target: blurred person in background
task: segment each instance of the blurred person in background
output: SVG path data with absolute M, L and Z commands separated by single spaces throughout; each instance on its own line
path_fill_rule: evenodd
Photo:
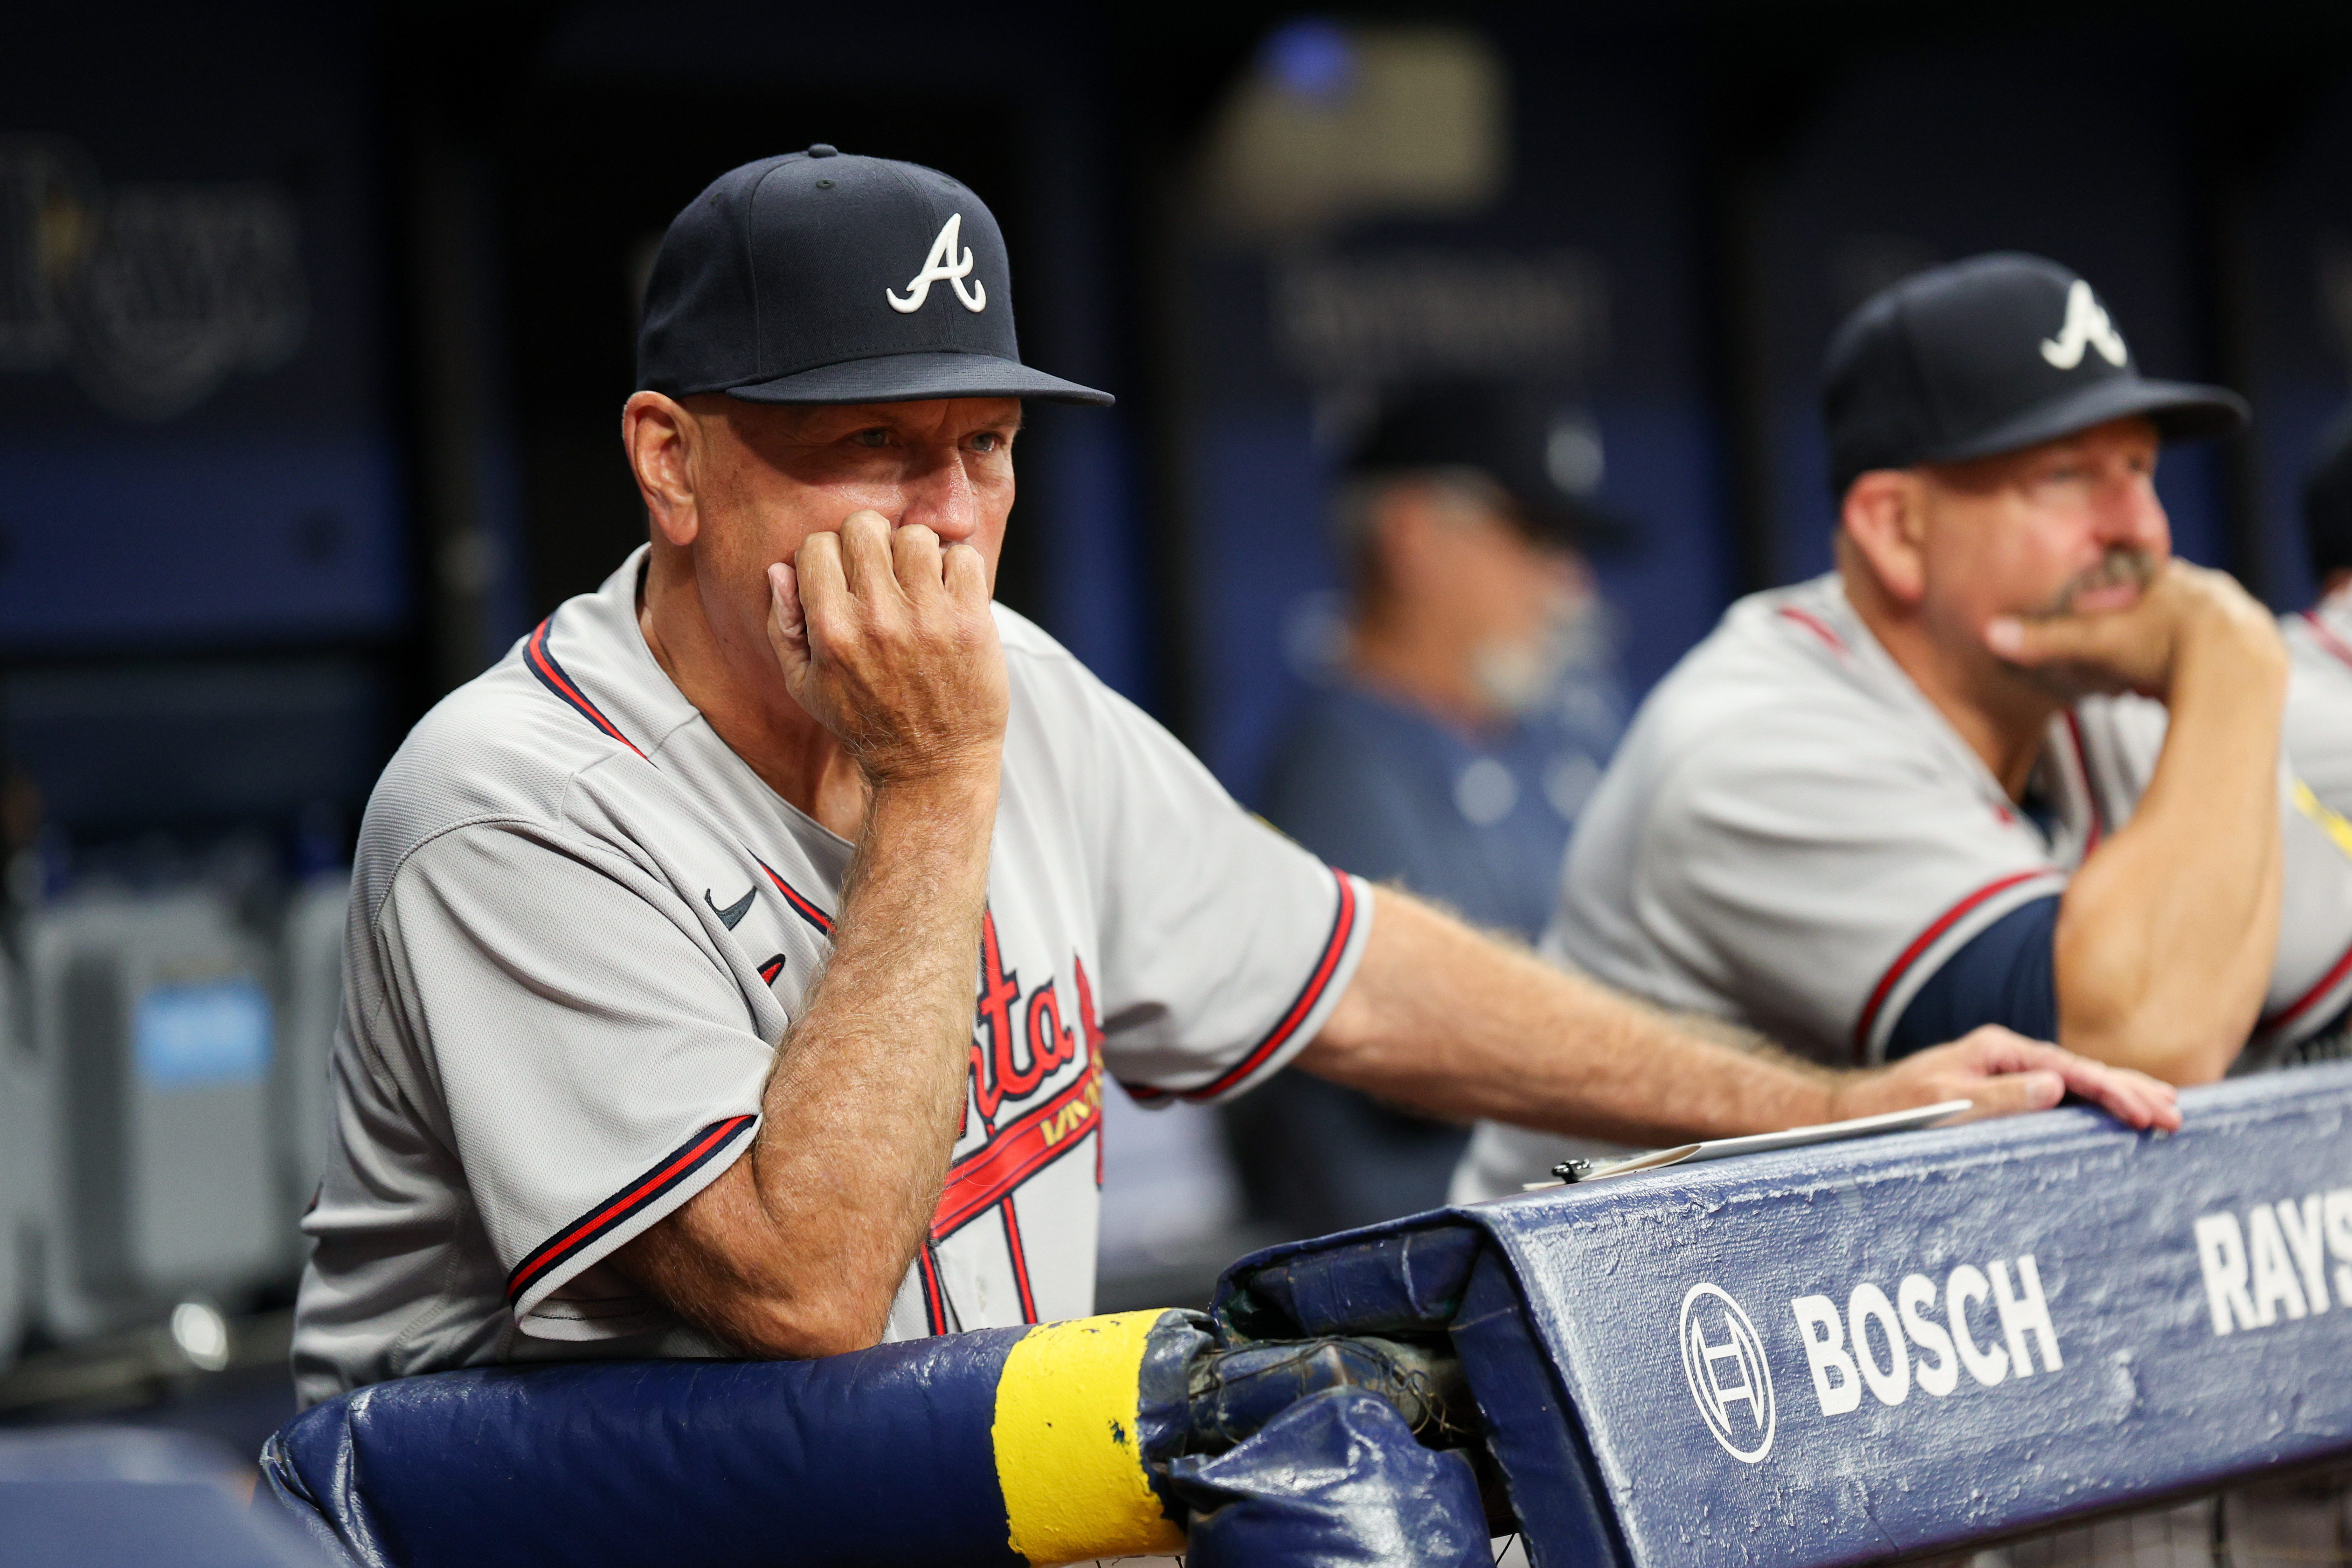
M 2337 416 L 2322 438 L 2302 491 L 2305 541 L 2320 598 L 2310 608 L 2281 617 L 2281 630 L 2293 660 L 2284 724 L 2286 744 L 2297 775 L 2322 802 L 2337 813 L 2352 813 L 2352 407 Z
M 1622 546 L 1628 531 L 1584 496 L 1596 473 L 1590 428 L 1528 390 L 1486 383 L 1425 387 L 1394 399 L 1349 452 L 1332 507 L 1336 545 L 1349 579 L 1344 645 L 1327 678 L 1291 717 L 1263 791 L 1266 816 L 1323 859 L 1444 903 L 1475 925 L 1531 942 L 1549 917 L 1571 826 L 1614 748 L 1623 713 L 1606 616 L 1585 552 Z M 1261 1215 L 1303 1237 L 1374 1222 L 1439 1205 L 1468 1131 L 1294 1070 L 1226 1111 L 1252 1207 Z

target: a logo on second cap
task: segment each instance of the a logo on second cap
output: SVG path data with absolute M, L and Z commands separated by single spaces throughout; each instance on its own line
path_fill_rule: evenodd
M 984 310 L 986 302 L 985 285 L 975 279 L 968 289 L 965 280 L 974 269 L 975 258 L 970 247 L 960 247 L 961 213 L 950 215 L 937 237 L 919 271 L 908 281 L 905 297 L 886 287 L 886 300 L 894 310 L 903 314 L 919 310 L 925 303 L 932 283 L 942 281 L 950 284 L 960 303 L 975 314 Z
M 1759 1463 L 1769 1453 L 1776 1429 L 1777 1409 L 1770 1371 L 1760 1335 L 1742 1308 L 1727 1293 L 1709 1282 L 1693 1286 L 1683 1300 L 1678 1327 L 1679 1348 L 1691 1394 L 1715 1439 L 1732 1457 L 1748 1464 Z
M 2056 338 L 2041 341 L 2040 351 L 2046 363 L 2060 370 L 2072 370 L 2081 363 L 2086 347 L 2095 348 L 2108 364 L 2121 369 L 2128 359 L 2126 345 L 2086 281 L 2078 278 L 2072 282 L 2067 297 L 2065 319 Z

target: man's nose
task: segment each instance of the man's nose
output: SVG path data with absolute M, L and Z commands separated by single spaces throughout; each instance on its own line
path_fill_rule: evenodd
M 908 475 L 902 489 L 907 502 L 900 519 L 901 525 L 924 524 L 946 542 L 968 542 L 978 531 L 981 520 L 979 499 L 963 465 L 960 450 L 951 448 L 941 454 L 927 455 L 927 460 Z
M 2132 471 L 2102 487 L 2095 510 L 2099 534 L 2104 542 L 2154 548 L 2168 538 L 2168 520 L 2149 473 Z

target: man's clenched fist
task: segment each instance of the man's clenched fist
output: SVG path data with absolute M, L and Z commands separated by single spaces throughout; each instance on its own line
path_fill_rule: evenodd
M 993 775 L 999 765 L 1009 702 L 1003 656 L 991 610 L 985 565 L 978 551 L 962 542 L 944 546 L 933 530 L 919 524 L 894 528 L 879 511 L 862 510 L 847 517 L 838 532 L 814 532 L 803 542 L 793 562 L 769 567 L 772 599 L 767 631 L 792 696 L 835 735 L 877 785 L 973 770 Z

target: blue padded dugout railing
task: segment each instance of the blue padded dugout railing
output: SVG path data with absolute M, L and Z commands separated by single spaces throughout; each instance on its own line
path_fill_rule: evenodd
M 1261 1255 L 1228 1271 L 1214 1313 L 1231 1331 L 1263 1336 L 1444 1331 L 1456 1347 L 1538 1568 L 1622 1563 L 1633 1568 L 1812 1568 L 1945 1552 L 2352 1453 L 2352 1067 L 2338 1065 L 2244 1079 L 2183 1094 L 2184 1130 L 2170 1137 L 2131 1133 L 2099 1113 L 2078 1110 L 1651 1172 L 1544 1191 Z
M 1228 1270 L 1207 1325 L 1171 1313 L 967 1335 L 796 1365 L 614 1364 L 454 1373 L 382 1385 L 313 1410 L 279 1434 L 264 1465 L 277 1497 L 368 1563 L 456 1562 L 495 1542 L 500 1560 L 619 1564 L 668 1561 L 681 1528 L 778 1563 L 1054 1561 L 1185 1542 L 1196 1563 L 1483 1563 L 1485 1523 L 1521 1529 L 1537 1568 L 1804 1568 L 1934 1556 L 2352 1456 L 2352 1067 L 2334 1065 L 2188 1092 L 2180 1134 L 2138 1135 L 2086 1109 L 1643 1172 L 1445 1212 L 1261 1254 Z M 1055 1370 L 1014 1377 L 1032 1337 L 1125 1346 L 1085 1379 Z M 1087 1523 L 1086 1468 L 1034 1434 L 1101 1429 L 1103 1527 Z

